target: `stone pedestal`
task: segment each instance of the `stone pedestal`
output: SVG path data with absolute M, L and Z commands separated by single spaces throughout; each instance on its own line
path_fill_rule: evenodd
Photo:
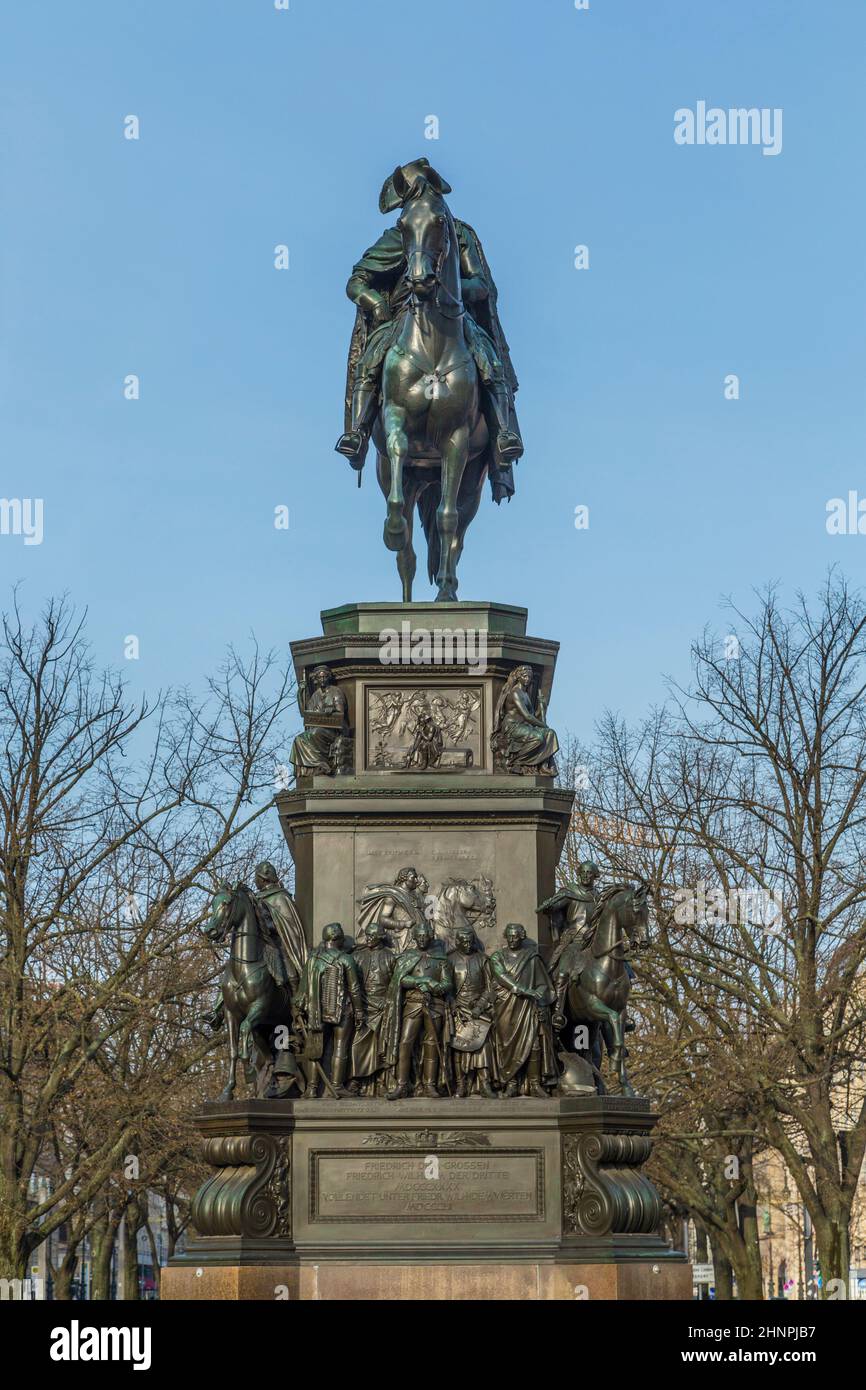
M 328 664 L 346 698 L 353 741 L 349 773 L 300 777 L 297 787 L 276 797 L 281 824 L 296 867 L 295 901 L 308 933 L 315 940 L 325 922 L 340 921 L 351 935 L 360 895 L 368 885 L 392 880 L 399 869 L 410 864 L 424 874 L 434 895 L 447 879 L 490 879 L 497 902 L 496 922 L 479 925 L 478 936 L 488 951 L 501 944 L 501 930 L 507 921 L 519 921 L 545 947 L 548 923 L 536 915 L 537 905 L 555 890 L 555 871 L 569 822 L 574 793 L 554 786 L 552 777 L 509 774 L 496 765 L 490 741 L 496 702 L 508 673 L 517 665 L 530 664 L 545 702 L 549 699 L 559 643 L 526 636 L 527 610 L 498 603 L 351 604 L 322 613 L 323 636 L 291 644 L 300 689 L 315 666 Z M 424 770 L 404 765 L 410 749 L 411 700 L 417 700 L 444 725 L 444 746 L 440 765 Z M 401 712 L 388 727 L 389 712 L 400 704 Z
M 657 1234 L 662 1211 L 658 1195 L 643 1171 L 656 1118 L 641 1099 L 592 1095 L 539 1098 L 264 1101 L 209 1104 L 198 1121 L 213 1173 L 196 1196 L 188 1248 L 163 1274 L 162 1297 L 305 1299 L 477 1299 L 690 1298 L 690 1267 Z M 513 668 L 529 664 L 544 706 L 549 698 L 558 643 L 526 636 L 526 610 L 492 603 L 409 604 L 355 604 L 323 613 L 323 635 L 291 646 L 300 689 L 307 689 L 310 669 L 326 664 L 345 697 L 347 725 L 340 714 L 306 751 L 333 773 L 305 774 L 277 799 L 281 823 L 296 866 L 295 899 L 309 940 L 319 942 L 323 925 L 338 920 L 350 936 L 357 930 L 358 900 L 370 885 L 392 885 L 398 870 L 412 865 L 427 881 L 436 931 L 453 938 L 454 920 L 441 913 L 444 887 L 483 885 L 460 906 L 487 951 L 500 947 L 505 923 L 520 921 L 546 954 L 548 924 L 536 910 L 553 889 L 574 795 L 540 774 L 519 775 L 500 762 L 507 750 L 490 745 L 497 700 Z M 432 762 L 416 756 L 421 725 L 437 729 Z
M 658 1195 L 643 1171 L 655 1118 L 640 1099 L 587 1097 L 501 1100 L 310 1101 L 213 1103 L 197 1120 L 214 1173 L 194 1200 L 193 1222 L 197 1233 L 163 1276 L 162 1297 L 321 1298 L 552 1298 L 691 1297 L 690 1271 L 682 1254 L 671 1251 L 656 1233 L 662 1211 Z

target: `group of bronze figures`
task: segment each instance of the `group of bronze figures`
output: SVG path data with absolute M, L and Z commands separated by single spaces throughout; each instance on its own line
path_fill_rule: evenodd
M 328 923 L 310 950 L 291 895 L 279 883 L 273 866 L 265 862 L 257 867 L 255 895 L 242 884 L 220 888 L 205 933 L 213 942 L 230 941 L 230 958 L 222 978 L 220 1001 L 206 1020 L 216 1029 L 227 1017 L 232 1067 L 222 1099 L 232 1098 L 239 1059 L 262 1093 L 274 1098 L 454 1096 L 545 1096 L 574 1089 L 578 1061 L 601 1091 L 601 1046 L 606 1045 L 623 1094 L 631 1094 L 625 1067 L 626 1004 L 631 980 L 630 950 L 644 939 L 647 915 L 646 888 L 616 883 L 597 893 L 598 868 L 583 863 L 577 879 L 538 907 L 549 920 L 554 945 L 547 962 L 520 922 L 506 925 L 503 944 L 488 955 L 482 947 L 473 922 L 489 912 L 492 896 L 474 885 L 450 883 L 435 900 L 426 892 L 427 882 L 412 866 L 401 870 L 393 883 L 370 886 L 359 900 L 358 937 L 349 937 L 340 923 Z M 575 1046 L 577 1026 L 585 1025 L 584 1046 Z
M 556 776 L 557 733 L 547 724 L 545 705 L 532 667 L 523 663 L 510 671 L 504 682 L 495 707 L 490 741 L 496 769 L 514 774 Z M 354 741 L 349 722 L 347 700 L 328 665 L 317 666 L 303 683 L 298 695 L 305 728 L 294 740 L 291 756 L 296 778 L 353 772 Z M 416 692 L 402 718 L 412 742 L 403 759 L 403 767 L 411 772 L 440 770 L 447 729 L 447 715 L 421 692 Z

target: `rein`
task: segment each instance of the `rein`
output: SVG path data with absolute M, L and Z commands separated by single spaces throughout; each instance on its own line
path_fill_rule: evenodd
M 241 923 L 237 922 L 233 922 L 231 928 L 231 935 L 228 960 L 230 966 L 235 964 L 240 965 L 253 964 L 254 962 L 246 961 L 242 958 L 237 957 L 234 952 L 235 945 L 240 929 Z M 262 933 L 259 926 L 258 915 L 254 913 L 254 933 L 257 940 L 262 940 Z
M 433 300 L 435 308 L 448 320 L 455 321 L 463 317 L 466 311 L 461 297 L 452 293 L 442 281 L 441 273 L 444 262 L 445 252 L 444 247 L 437 256 L 433 271 L 433 275 L 436 291 Z M 440 302 L 440 294 L 445 294 L 458 311 L 452 314 L 447 313 Z M 421 302 L 413 291 L 410 297 L 409 304 L 410 312 L 416 315 L 421 306 Z

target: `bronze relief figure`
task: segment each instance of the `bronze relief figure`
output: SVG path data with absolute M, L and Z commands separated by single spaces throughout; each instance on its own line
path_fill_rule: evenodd
M 547 725 L 544 703 L 540 692 L 536 692 L 534 672 L 527 664 L 515 668 L 509 673 L 498 700 L 494 718 L 491 743 L 496 761 L 509 773 L 556 775 L 555 755 L 559 747 L 555 731 Z
M 306 694 L 303 689 L 299 693 L 299 702 L 303 698 L 301 707 L 305 728 L 294 740 L 291 755 L 296 777 L 315 774 L 329 775 L 350 770 L 351 744 L 346 697 L 334 680 L 333 673 L 327 665 L 316 667 L 310 677 L 311 692 Z

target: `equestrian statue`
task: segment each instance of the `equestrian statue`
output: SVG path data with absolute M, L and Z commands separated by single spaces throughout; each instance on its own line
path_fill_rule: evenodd
M 486 478 L 497 504 L 514 493 L 513 463 L 524 453 L 513 401 L 518 385 L 497 311 L 497 291 L 478 236 L 469 225 L 454 218 L 445 200 L 452 187 L 421 157 L 395 169 L 382 188 L 378 205 L 384 215 L 400 209 L 400 217 L 355 264 L 346 292 L 358 309 L 348 359 L 345 430 L 335 447 L 361 475 L 370 439 L 377 450 L 377 477 L 386 500 L 385 546 L 396 554 L 405 603 L 411 601 L 416 562 L 412 541 L 416 505 L 427 542 L 429 582 L 437 584 L 437 602 L 457 599 L 457 568 L 467 529 L 479 506 Z

